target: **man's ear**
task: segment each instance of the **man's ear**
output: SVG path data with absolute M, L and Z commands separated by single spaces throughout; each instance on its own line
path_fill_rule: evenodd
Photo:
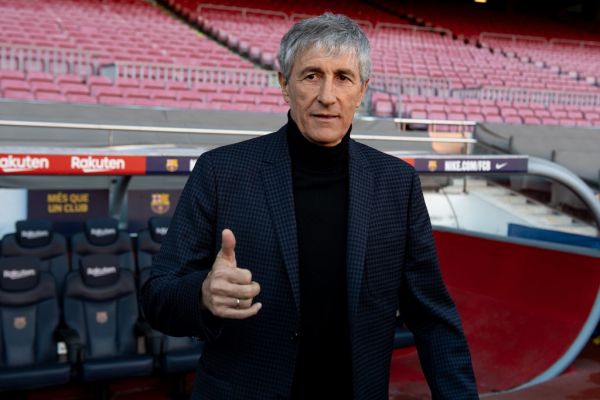
M 278 72 L 278 80 L 282 90 L 282 92 L 285 102 L 289 104 L 289 103 L 288 83 L 284 76 L 282 72 Z
M 365 82 L 361 84 L 361 95 L 357 105 L 355 106 L 358 108 L 359 108 L 366 93 L 368 89 L 369 81 L 370 80 L 366 80 Z

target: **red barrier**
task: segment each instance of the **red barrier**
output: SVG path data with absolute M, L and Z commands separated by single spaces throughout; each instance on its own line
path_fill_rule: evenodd
M 471 351 L 480 394 L 511 389 L 527 383 L 556 365 L 557 361 L 571 348 L 581 332 L 595 303 L 600 283 L 600 257 L 586 255 L 444 231 L 435 231 L 435 237 L 444 279 L 460 313 Z M 393 398 L 417 398 L 428 393 L 415 350 L 405 349 L 393 352 L 390 392 Z

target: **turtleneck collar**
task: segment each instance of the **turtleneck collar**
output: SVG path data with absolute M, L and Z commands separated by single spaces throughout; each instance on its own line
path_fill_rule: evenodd
M 321 146 L 313 143 L 307 140 L 298 129 L 297 125 L 288 111 L 287 137 L 290 155 L 293 167 L 316 172 L 322 171 L 324 172 L 346 170 L 348 163 L 348 146 L 351 129 L 351 125 L 339 144 L 332 147 Z

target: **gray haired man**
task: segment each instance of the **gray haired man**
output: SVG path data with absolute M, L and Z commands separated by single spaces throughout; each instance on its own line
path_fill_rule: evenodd
M 370 43 L 355 22 L 343 16 L 326 14 L 297 23 L 282 39 L 279 56 L 281 71 L 279 79 L 284 97 L 290 107 L 287 124 L 278 131 L 265 136 L 207 152 L 199 158 L 185 188 L 160 253 L 154 260 L 152 276 L 143 288 L 144 311 L 150 323 L 167 334 L 197 336 L 207 342 L 199 363 L 193 399 L 387 399 L 390 361 L 397 309 L 414 334 L 423 368 L 435 399 L 477 399 L 469 352 L 455 308 L 441 279 L 429 219 L 416 173 L 408 164 L 349 139 L 353 117 L 367 89 L 370 70 Z

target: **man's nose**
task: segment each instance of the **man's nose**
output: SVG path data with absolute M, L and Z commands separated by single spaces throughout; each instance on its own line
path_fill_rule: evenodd
M 335 90 L 333 82 L 333 79 L 324 78 L 320 86 L 318 96 L 318 101 L 322 104 L 326 106 L 332 105 L 336 101 Z

